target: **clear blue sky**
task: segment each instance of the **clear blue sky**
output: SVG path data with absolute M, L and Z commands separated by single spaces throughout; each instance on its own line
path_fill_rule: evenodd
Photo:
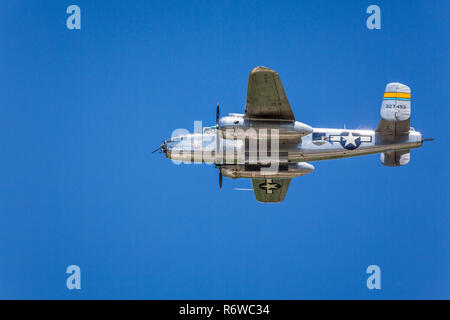
M 449 1 L 110 1 L 0 1 L 0 298 L 132 298 L 169 299 L 450 298 L 449 144 L 450 66 Z M 375 128 L 379 120 L 379 110 L 385 85 L 393 80 L 407 84 L 412 88 L 412 125 L 426 136 L 437 140 L 411 152 L 411 163 L 401 168 L 384 167 L 378 155 L 314 163 L 316 172 L 293 180 L 284 203 L 267 206 L 255 201 L 253 193 L 234 191 L 233 187 L 251 187 L 251 181 L 225 179 L 223 191 L 219 191 L 217 170 L 207 165 L 177 165 L 151 151 L 176 128 L 193 129 L 193 120 L 203 120 L 206 126 L 215 123 L 215 102 L 220 101 L 223 113 L 244 111 L 248 72 L 259 64 L 278 70 L 297 120 L 315 127 Z M 373 263 L 382 267 L 382 290 L 373 292 L 366 288 L 366 268 Z M 66 267 L 72 264 L 81 266 L 82 290 L 70 292 L 66 287 Z M 66 27 L 66 7 L 72 3 L 81 6 L 81 31 L 69 31 Z M 382 30 L 367 30 L 365 9 L 373 3 L 381 7 Z

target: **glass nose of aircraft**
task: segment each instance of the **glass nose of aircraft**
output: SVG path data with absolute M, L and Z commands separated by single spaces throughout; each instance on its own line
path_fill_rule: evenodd
M 166 156 L 167 154 L 167 140 L 168 139 L 164 140 L 163 141 L 158 148 L 153 151 L 152 153 L 154 153 L 158 151 L 163 152 Z
M 179 137 L 174 137 L 167 139 L 163 140 L 160 146 L 157 150 L 159 150 L 167 156 L 173 149 L 178 147 L 180 139 Z
M 164 140 L 161 144 L 160 146 L 161 150 L 164 154 L 167 154 L 167 140 Z

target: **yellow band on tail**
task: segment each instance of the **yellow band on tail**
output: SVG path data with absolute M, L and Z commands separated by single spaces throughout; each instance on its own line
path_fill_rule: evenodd
M 399 98 L 410 99 L 411 97 L 411 93 L 395 92 L 385 92 L 384 94 L 384 98 Z

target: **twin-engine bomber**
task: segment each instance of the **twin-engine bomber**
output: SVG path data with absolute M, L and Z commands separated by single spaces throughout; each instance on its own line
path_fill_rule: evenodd
M 393 167 L 406 165 L 410 160 L 410 149 L 421 147 L 424 141 L 433 139 L 423 139 L 421 133 L 410 127 L 411 101 L 411 92 L 409 87 L 400 83 L 390 83 L 386 86 L 380 112 L 381 120 L 375 130 L 353 130 L 347 129 L 313 128 L 306 124 L 296 121 L 278 74 L 274 70 L 264 67 L 256 67 L 250 72 L 248 84 L 245 114 L 232 113 L 220 119 L 219 105 L 217 105 L 215 126 L 203 128 L 202 132 L 177 135 L 163 141 L 157 151 L 161 151 L 169 158 L 176 161 L 188 162 L 212 163 L 219 169 L 219 185 L 222 189 L 222 176 L 233 178 L 251 178 L 256 200 L 266 203 L 282 202 L 285 198 L 291 179 L 314 171 L 314 166 L 306 162 L 334 159 L 379 153 L 382 164 Z

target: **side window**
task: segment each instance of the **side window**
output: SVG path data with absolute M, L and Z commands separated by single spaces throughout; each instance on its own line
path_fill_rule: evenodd
M 312 139 L 314 141 L 325 141 L 326 139 L 326 133 L 322 132 L 313 132 Z
M 327 141 L 327 137 L 326 133 L 322 132 L 313 132 L 312 137 L 312 143 L 315 145 L 319 146 L 325 144 Z

